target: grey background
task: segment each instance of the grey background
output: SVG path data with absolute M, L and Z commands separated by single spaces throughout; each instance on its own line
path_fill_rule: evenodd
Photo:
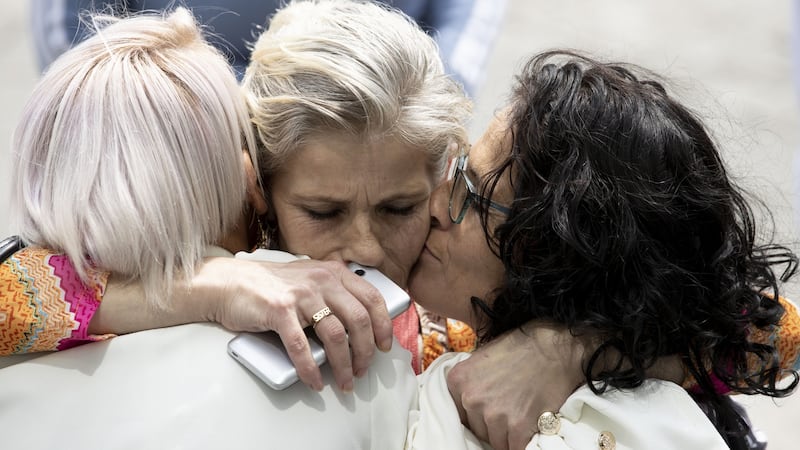
M 595 1 L 587 0 L 509 0 L 504 27 L 500 31 L 489 65 L 486 82 L 477 96 L 471 136 L 477 137 L 497 107 L 504 102 L 512 75 L 533 52 L 555 47 L 568 47 L 590 51 L 598 56 L 641 64 L 673 80 L 670 87 L 710 123 L 732 172 L 740 183 L 766 202 L 774 214 L 776 239 L 798 250 L 796 228 L 793 221 L 793 161 L 799 138 L 798 94 L 793 83 L 791 49 L 793 8 L 789 0 L 758 2 L 747 0 L 674 0 L 670 1 L 618 0 Z M 0 211 L 7 211 L 8 199 L 10 138 L 23 105 L 38 78 L 28 24 L 28 3 L 24 1 L 6 2 L 0 20 L 0 131 Z M 743 398 L 756 425 L 768 435 L 771 449 L 796 448 L 800 432 L 800 400 L 797 395 L 787 399 Z M 6 214 L 0 212 L 0 236 L 11 234 Z M 786 289 L 792 298 L 800 298 L 797 281 Z

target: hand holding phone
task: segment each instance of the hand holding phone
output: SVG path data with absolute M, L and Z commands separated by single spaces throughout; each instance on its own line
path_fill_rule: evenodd
M 228 345 L 228 353 L 270 387 L 277 390 L 285 389 L 295 383 L 299 378 L 278 334 L 271 331 L 260 333 L 241 333 L 230 341 Z M 362 266 L 351 263 L 349 269 L 369 282 L 378 289 L 385 301 L 390 317 L 394 318 L 408 308 L 410 304 L 410 297 L 405 291 L 376 269 Z M 325 352 L 321 343 L 310 327 L 306 331 L 312 356 L 317 365 L 323 364 L 326 360 Z

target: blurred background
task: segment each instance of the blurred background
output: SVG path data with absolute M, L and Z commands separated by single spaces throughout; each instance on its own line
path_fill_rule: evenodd
M 538 51 L 560 46 L 583 50 L 603 58 L 638 63 L 670 79 L 668 88 L 690 105 L 712 128 L 733 176 L 755 196 L 763 200 L 772 213 L 775 225 L 764 237 L 788 244 L 799 252 L 795 202 L 795 158 L 800 159 L 800 119 L 796 78 L 800 79 L 793 66 L 792 43 L 796 22 L 792 0 L 776 0 L 767 4 L 745 0 L 674 0 L 667 2 L 632 0 L 559 0 L 508 0 L 503 20 L 487 62 L 484 82 L 475 91 L 476 108 L 470 131 L 471 137 L 478 137 L 498 106 L 504 103 L 514 73 L 519 70 L 527 57 Z M 31 31 L 28 1 L 6 2 L 0 20 L 0 67 L 6 68 L 0 71 L 0 211 L 7 211 L 10 174 L 11 135 L 25 101 L 39 77 Z M 753 397 L 739 399 L 748 407 L 754 424 L 768 436 L 770 449 L 796 449 L 800 431 L 800 394 L 787 399 L 775 400 Z M 6 213 L 0 213 L 0 238 L 12 234 Z M 800 299 L 800 284 L 796 279 L 786 290 L 791 299 Z

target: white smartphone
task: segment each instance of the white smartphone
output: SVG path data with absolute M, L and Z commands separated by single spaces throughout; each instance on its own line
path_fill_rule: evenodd
M 228 354 L 249 370 L 266 384 L 276 390 L 282 390 L 290 386 L 299 380 L 296 370 L 286 351 L 278 334 L 273 331 L 258 333 L 242 333 L 233 338 L 228 344 Z M 355 273 L 369 282 L 378 289 L 385 300 L 390 317 L 394 318 L 408 308 L 410 304 L 410 298 L 407 292 L 401 288 L 375 268 L 365 267 L 351 263 L 348 267 Z M 306 330 L 312 356 L 318 366 L 326 361 L 325 351 L 322 344 L 309 326 Z

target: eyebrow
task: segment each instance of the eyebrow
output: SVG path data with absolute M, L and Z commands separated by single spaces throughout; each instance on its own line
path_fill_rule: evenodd
M 348 200 L 344 200 L 328 196 L 316 196 L 318 195 L 308 196 L 300 194 L 295 194 L 290 197 L 294 203 L 317 203 L 329 205 L 339 207 L 346 205 Z
M 481 181 L 481 177 L 476 173 L 472 167 L 468 164 L 464 172 L 467 176 L 467 177 L 473 184 L 477 189 L 478 187 L 479 186 L 475 183 L 480 183 Z
M 296 194 L 292 196 L 295 201 L 310 203 L 324 203 L 329 205 L 342 207 L 349 204 L 349 200 L 347 199 L 336 198 L 328 195 L 310 195 Z M 429 192 L 421 185 L 412 192 L 404 192 L 396 193 L 380 200 L 379 204 L 384 204 L 396 201 L 411 200 L 419 200 L 427 197 Z

